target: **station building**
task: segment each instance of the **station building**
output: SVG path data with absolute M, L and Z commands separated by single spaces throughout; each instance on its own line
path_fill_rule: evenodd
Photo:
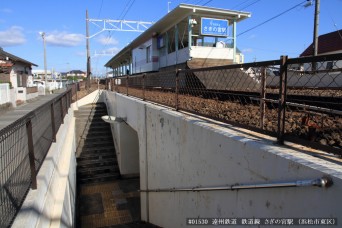
M 250 17 L 251 13 L 208 7 L 185 4 L 181 4 L 155 23 L 108 61 L 105 65 L 113 70 L 113 76 L 129 75 L 150 72 L 166 70 L 177 68 L 182 69 L 224 65 L 244 62 L 244 57 L 237 47 L 236 29 L 237 23 Z

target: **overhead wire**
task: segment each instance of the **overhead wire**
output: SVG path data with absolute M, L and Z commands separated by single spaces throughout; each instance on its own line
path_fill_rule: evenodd
M 242 35 L 261 26 L 277 18 L 294 9 L 301 5 L 305 2 L 306 2 L 306 0 L 286 10 L 281 13 L 276 15 L 265 21 L 257 25 L 252 27 L 253 28 L 248 29 L 241 33 L 236 36 L 238 36 Z
M 123 20 L 124 18 L 132 7 L 135 2 L 135 0 L 129 0 L 126 4 L 124 8 L 120 14 L 118 21 L 119 20 Z M 112 31 L 108 31 L 108 34 L 106 38 L 107 38 L 106 41 L 107 42 L 103 45 L 103 49 L 106 49 L 109 44 L 110 41 L 112 37 Z M 97 58 L 96 65 L 96 70 L 97 68 L 98 60 Z M 102 4 L 101 7 L 102 9 Z
M 246 0 L 243 2 L 238 4 L 231 8 L 234 9 L 235 9 L 244 4 L 247 2 L 251 1 L 250 0 Z
M 210 0 L 205 3 L 202 5 L 204 6 L 213 1 L 214 0 Z
M 256 1 L 251 3 L 251 4 L 248 5 L 243 8 L 239 9 L 241 11 L 255 4 L 260 1 L 262 0 L 256 0 Z

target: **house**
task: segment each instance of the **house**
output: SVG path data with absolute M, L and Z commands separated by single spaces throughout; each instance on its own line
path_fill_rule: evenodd
M 318 38 L 318 55 L 329 54 L 333 54 L 342 53 L 342 29 L 334 32 L 329 33 L 321 35 Z M 311 43 L 300 55 L 300 57 L 305 57 L 314 55 L 313 54 L 313 43 Z
M 38 91 L 37 87 L 29 87 L 28 84 L 30 84 L 29 81 L 32 81 L 32 66 L 39 66 L 26 60 L 9 53 L 0 48 L 0 83 L 8 83 L 11 85 L 6 88 L 8 96 L 5 102 L 10 102 L 14 106 L 15 106 L 35 97 L 38 96 Z
M 290 68 L 287 72 L 287 86 L 292 87 L 296 87 L 327 88 L 331 88 L 340 89 L 342 84 L 342 79 L 341 75 L 342 71 L 342 60 L 329 61 L 331 60 L 321 60 L 317 62 L 315 61 L 306 61 L 302 64 L 291 64 Z M 336 31 L 321 35 L 318 37 L 317 56 L 326 55 L 342 54 L 342 30 Z M 300 55 L 300 57 L 313 57 L 314 50 L 312 42 Z M 278 84 L 279 79 L 275 78 L 269 77 L 267 82 L 269 86 L 274 86 Z M 331 75 L 328 78 L 327 75 Z
M 39 66 L 26 60 L 9 53 L 0 48 L 0 81 L 3 82 L 10 82 L 13 88 L 23 87 L 27 87 L 27 81 L 28 77 L 32 75 L 32 66 Z
M 35 79 L 45 79 L 45 70 L 39 69 L 34 69 L 36 70 L 32 70 L 32 74 Z M 46 72 L 47 78 L 48 80 L 52 80 L 57 79 L 59 78 L 60 74 L 59 72 L 51 71 L 52 70 L 47 70 Z
M 66 73 L 67 78 L 68 76 L 77 77 L 86 77 L 86 73 L 80 70 L 72 70 Z
M 342 29 L 333 32 L 321 35 L 318 38 L 318 46 L 317 51 L 318 55 L 322 55 L 335 54 L 342 53 Z M 328 61 L 323 63 L 321 70 L 329 70 L 333 69 L 342 68 L 342 61 Z M 300 57 L 304 57 L 313 56 L 313 43 L 311 43 L 300 55 Z M 307 69 L 306 65 L 301 67 L 302 69 Z
M 112 68 L 114 76 L 147 72 L 158 71 L 177 68 L 196 68 L 206 66 L 214 66 L 231 64 L 236 63 L 243 63 L 244 59 L 243 54 L 237 49 L 236 24 L 241 21 L 250 17 L 251 13 L 209 7 L 185 4 L 181 4 L 155 23 L 108 61 L 104 66 Z

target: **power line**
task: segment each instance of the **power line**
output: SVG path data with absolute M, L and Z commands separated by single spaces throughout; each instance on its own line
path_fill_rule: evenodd
M 210 0 L 205 3 L 202 5 L 204 6 L 209 3 L 213 1 L 214 0 Z
M 101 2 L 100 9 L 98 15 L 99 18 L 102 10 L 103 3 L 103 0 Z
M 258 2 L 262 0 L 256 0 L 256 1 L 251 3 L 251 4 L 248 5 L 243 8 L 240 9 L 240 11 L 245 9 L 252 5 L 253 5 Z
M 236 8 L 244 4 L 245 3 L 251 1 L 249 0 L 245 0 L 245 1 L 239 4 L 234 6 L 233 8 L 232 6 L 232 9 Z
M 277 15 L 253 27 L 237 35 L 238 36 L 239 36 L 248 32 L 252 30 L 261 26 L 262 25 L 266 24 L 266 23 L 271 21 L 288 12 L 303 4 L 305 1 L 306 3 L 306 0 L 292 7 Z
M 135 1 L 136 0 L 132 0 L 134 1 L 131 1 L 131 3 L 125 13 L 122 17 L 123 20 L 124 18 L 127 14 L 131 8 Z

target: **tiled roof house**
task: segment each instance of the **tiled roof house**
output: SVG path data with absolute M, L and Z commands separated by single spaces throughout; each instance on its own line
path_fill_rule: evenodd
M 342 29 L 337 31 L 321 35 L 318 38 L 318 55 L 327 54 L 331 54 L 342 53 Z M 313 55 L 313 43 L 311 43 L 305 50 L 304 52 L 300 54 L 300 57 L 311 56 Z
M 32 66 L 37 66 L 37 65 L 26 60 L 9 53 L 0 48 L 0 81 L 3 82 L 11 82 L 11 83 L 14 88 L 21 87 L 26 87 L 27 77 L 31 74 Z

